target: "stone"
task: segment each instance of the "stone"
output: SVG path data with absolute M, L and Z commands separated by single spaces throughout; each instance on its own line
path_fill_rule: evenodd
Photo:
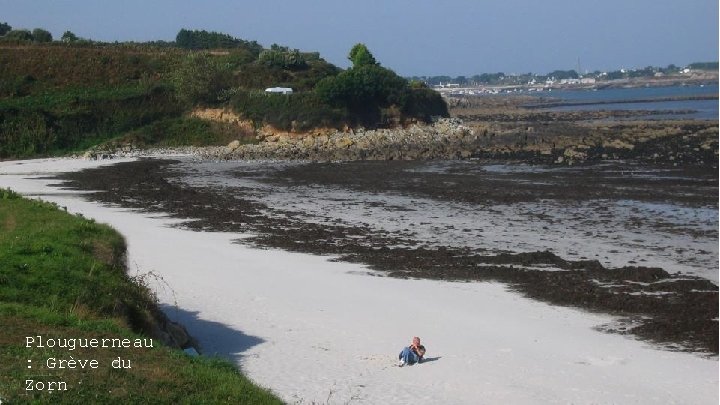
M 240 141 L 238 140 L 234 140 L 227 145 L 227 149 L 230 151 L 233 151 L 240 147 Z
M 179 347 L 184 347 L 190 340 L 190 338 L 184 327 L 174 322 L 168 322 L 166 326 L 166 330 L 168 334 L 175 344 Z

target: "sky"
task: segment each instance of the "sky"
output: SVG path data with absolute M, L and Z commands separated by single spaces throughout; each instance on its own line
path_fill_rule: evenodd
M 413 0 L 264 0 L 260 1 L 226 0 L 0 0 L 0 22 L 6 22 L 14 28 L 45 28 L 57 39 L 68 29 L 80 37 L 106 41 L 173 40 L 180 28 L 225 32 L 239 38 L 256 41 L 267 47 L 276 43 L 307 51 L 319 51 L 326 60 L 342 67 L 348 67 L 347 54 L 354 43 L 365 43 L 380 63 L 404 76 L 443 75 L 453 76 L 495 72 L 512 73 L 547 73 L 554 70 L 577 69 L 578 61 L 582 72 L 674 64 L 681 66 L 694 62 L 718 60 L 718 0 Z

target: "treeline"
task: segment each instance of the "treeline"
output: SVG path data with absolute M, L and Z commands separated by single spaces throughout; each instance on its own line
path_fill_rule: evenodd
M 0 23 L 0 41 L 30 42 L 43 43 L 53 42 L 52 34 L 48 31 L 41 28 L 36 28 L 31 31 L 27 29 L 14 29 L 7 23 Z
M 422 82 L 432 86 L 451 83 L 462 85 L 512 85 L 525 84 L 532 81 L 537 82 L 544 82 L 548 80 L 557 81 L 565 79 L 593 78 L 599 81 L 646 77 L 655 77 L 661 75 L 670 75 L 683 73 L 685 69 L 694 70 L 718 71 L 718 62 L 699 62 L 690 64 L 685 67 L 679 67 L 673 64 L 663 67 L 648 66 L 643 68 L 631 69 L 623 69 L 607 72 L 597 70 L 581 74 L 574 70 L 557 70 L 544 74 L 525 73 L 517 74 L 506 74 L 501 72 L 477 74 L 472 76 L 450 76 L 446 75 L 428 76 L 412 76 L 407 79 Z
M 692 63 L 687 66 L 691 69 L 702 70 L 713 70 L 717 71 L 719 66 L 719 62 L 695 62 L 697 63 Z
M 188 49 L 197 50 L 242 48 L 248 50 L 256 56 L 263 50 L 263 47 L 255 41 L 248 41 L 232 37 L 231 35 L 215 32 L 210 32 L 203 30 L 193 30 L 181 29 L 177 34 L 175 43 L 178 47 Z
M 436 116 L 448 116 L 447 106 L 439 94 L 420 83 L 408 81 L 378 63 L 365 45 L 358 44 L 349 52 L 353 67 L 344 71 L 322 59 L 317 52 L 304 52 L 275 44 L 266 50 L 254 41 L 246 41 L 216 32 L 180 30 L 174 43 L 158 41 L 141 43 L 103 43 L 77 37 L 69 31 L 51 46 L 28 37 L 21 39 L 10 26 L 3 23 L 2 28 L 7 46 L 0 53 L 0 145 L 0 159 L 68 153 L 110 140 L 135 139 L 161 144 L 178 143 L 184 140 L 200 145 L 227 141 L 228 128 L 220 128 L 218 133 L 208 133 L 207 139 L 181 132 L 202 130 L 206 127 L 188 119 L 186 112 L 198 107 L 230 108 L 258 126 L 271 125 L 279 129 L 300 131 L 320 127 L 364 126 L 369 127 L 398 125 L 413 121 L 429 121 Z M 276 86 L 293 88 L 293 95 L 268 94 L 263 89 Z M 209 126 L 207 131 L 216 131 L 217 126 Z

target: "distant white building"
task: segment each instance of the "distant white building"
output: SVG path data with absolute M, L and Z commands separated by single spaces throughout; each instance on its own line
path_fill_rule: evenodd
M 581 80 L 580 78 L 580 83 L 583 84 L 594 84 L 596 83 L 596 79 L 594 78 L 582 78 Z
M 441 84 L 433 86 L 436 88 L 458 88 L 461 86 L 457 83 L 448 83 L 444 84 L 441 82 L 439 83 Z
M 564 79 L 562 79 L 560 80 L 560 84 L 580 84 L 580 79 L 568 78 Z
M 265 89 L 265 93 L 282 94 L 290 94 L 294 93 L 292 88 L 278 87 L 271 87 Z

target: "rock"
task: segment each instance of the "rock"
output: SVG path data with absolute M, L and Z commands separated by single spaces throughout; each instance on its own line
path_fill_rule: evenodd
M 240 141 L 238 140 L 234 140 L 227 145 L 227 149 L 231 152 L 237 149 L 240 145 Z
M 315 144 L 315 140 L 313 136 L 306 136 L 306 137 L 302 139 L 302 143 L 303 147 L 308 148 L 310 148 L 314 146 Z
M 287 144 L 291 143 L 291 139 L 289 135 L 287 134 L 281 134 L 277 136 L 277 142 L 281 144 Z
M 166 326 L 166 330 L 168 334 L 172 340 L 178 347 L 182 347 L 186 346 L 189 342 L 190 338 L 187 332 L 183 326 L 177 323 L 173 322 L 168 322 Z
M 442 119 L 432 125 L 424 125 L 414 124 L 406 128 L 368 130 L 363 128 L 343 131 L 321 129 L 304 135 L 277 131 L 269 127 L 264 127 L 257 133 L 262 142 L 252 145 L 240 145 L 236 148 L 228 146 L 221 151 L 204 149 L 202 153 L 204 158 L 235 159 L 305 159 L 326 161 L 331 160 L 425 159 L 440 158 L 468 158 L 473 156 L 476 150 L 481 150 L 481 137 L 475 135 L 473 131 L 461 125 L 462 121 L 455 119 Z
M 354 144 L 353 140 L 346 136 L 336 140 L 335 145 L 338 148 L 343 149 L 348 147 Z

